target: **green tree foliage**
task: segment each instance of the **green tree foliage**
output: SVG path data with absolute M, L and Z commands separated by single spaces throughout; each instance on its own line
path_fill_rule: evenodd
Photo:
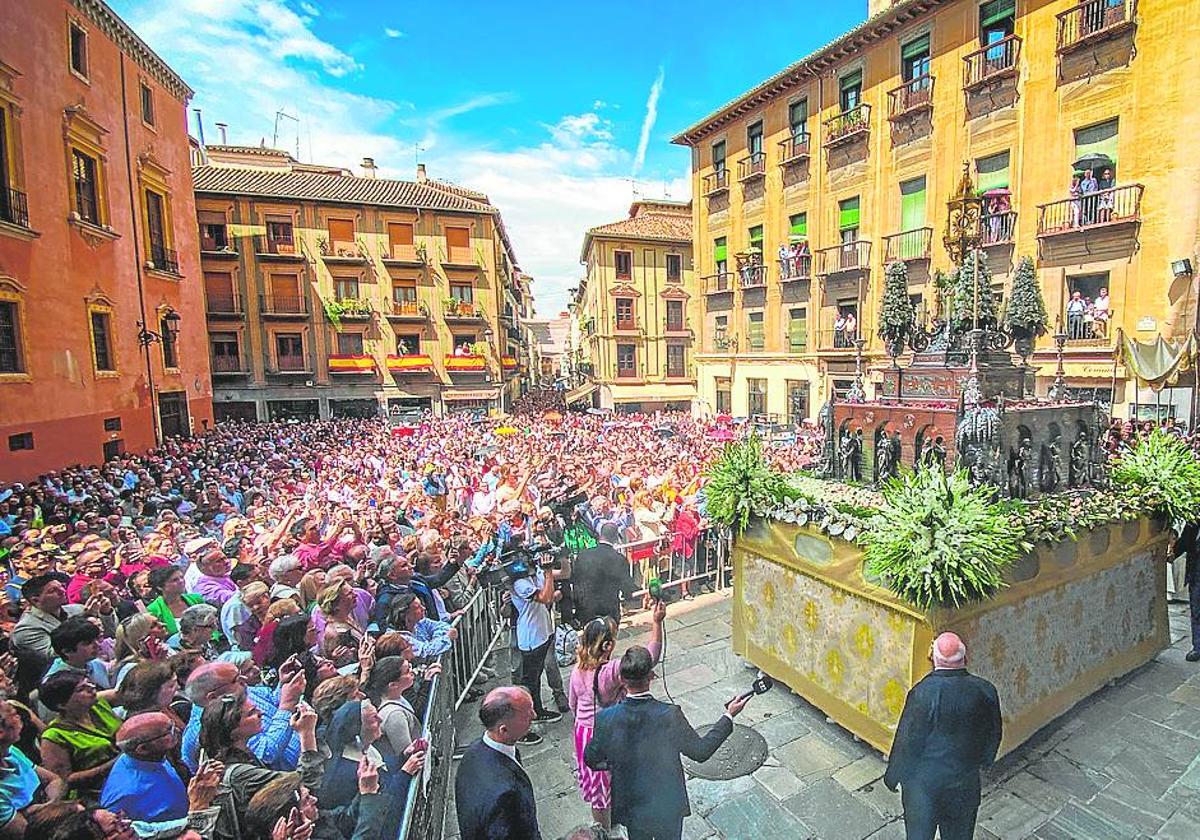
M 910 335 L 914 326 L 915 312 L 908 290 L 908 270 L 905 262 L 897 260 L 889 264 L 885 270 L 885 286 L 878 324 L 878 335 L 887 342 L 901 342 Z
M 1044 335 L 1048 328 L 1048 318 L 1040 284 L 1032 258 L 1022 255 L 1015 270 L 1011 293 L 1005 307 L 1004 322 L 1012 333 L 1032 337 Z
M 864 547 L 868 573 L 881 579 L 896 594 L 918 608 L 953 607 L 988 597 L 1003 585 L 1002 571 L 1020 556 L 1022 549 L 1021 536 L 1005 509 L 991 501 L 992 487 L 972 488 L 965 470 L 948 477 L 941 469 L 922 468 L 889 481 L 882 490 L 886 504 L 859 541 Z
M 977 256 L 975 252 L 969 252 L 961 267 L 955 271 L 952 325 L 957 332 L 969 331 L 974 328 L 976 288 L 977 286 L 979 309 L 978 318 L 981 329 L 997 324 L 997 306 L 991 284 L 992 276 L 987 264 L 986 256 L 981 252 Z M 976 276 L 976 261 L 978 257 L 978 272 Z
M 1127 492 L 1141 492 L 1148 495 L 1154 508 L 1168 515 L 1173 521 L 1184 523 L 1193 521 L 1200 517 L 1200 462 L 1185 442 L 1163 429 L 1155 429 L 1149 436 L 1143 437 L 1131 451 L 1118 459 L 1113 466 L 1111 474 L 1114 487 Z

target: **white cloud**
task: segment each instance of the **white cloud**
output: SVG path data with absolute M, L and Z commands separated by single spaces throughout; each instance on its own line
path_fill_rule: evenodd
M 386 37 L 393 39 L 405 37 L 405 33 L 398 29 L 388 27 L 383 30 Z
M 307 2 L 302 2 L 298 5 L 305 13 L 312 17 L 316 17 L 320 15 L 320 12 L 318 8 L 312 4 Z
M 656 78 L 651 87 L 647 100 L 645 116 L 643 120 L 638 144 L 633 163 L 633 174 L 638 174 L 643 167 L 651 132 L 657 119 L 657 106 L 664 82 L 664 68 L 660 66 Z

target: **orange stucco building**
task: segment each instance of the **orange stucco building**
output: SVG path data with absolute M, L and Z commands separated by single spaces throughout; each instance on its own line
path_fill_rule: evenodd
M 121 451 L 146 451 L 163 435 L 187 434 L 212 424 L 212 403 L 186 114 L 191 89 L 101 0 L 42 0 L 9 4 L 0 19 L 0 481 L 26 479 L 67 464 L 94 463 Z

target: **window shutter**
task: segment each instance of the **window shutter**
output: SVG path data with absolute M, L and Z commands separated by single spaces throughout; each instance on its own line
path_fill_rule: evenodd
M 806 347 L 807 339 L 807 323 L 806 312 L 803 310 L 792 310 L 788 326 L 788 333 L 789 345 L 792 351 L 802 350 Z
M 759 225 L 749 229 L 749 239 L 751 246 L 757 246 L 761 248 L 763 237 L 763 227 Z
M 857 197 L 845 200 L 839 203 L 839 228 L 843 230 L 858 227 L 860 223 L 860 199 Z
M 976 163 L 977 177 L 976 182 L 977 190 L 981 193 L 991 190 L 1010 187 L 1009 152 L 1006 151 L 989 157 L 978 159 Z
M 927 34 L 909 43 L 902 47 L 902 53 L 901 57 L 903 61 L 907 61 L 929 55 L 930 45 L 930 36 Z
M 389 239 L 392 245 L 412 245 L 414 242 L 414 229 L 412 224 L 400 223 L 388 223 L 388 233 Z
M 354 241 L 354 222 L 350 220 L 330 219 L 328 223 L 328 231 L 331 242 L 338 242 L 349 243 Z
M 840 91 L 845 92 L 856 87 L 861 87 L 862 75 L 861 69 L 845 76 L 840 79 Z
M 220 211 L 202 210 L 198 212 L 198 220 L 200 224 L 222 225 L 226 225 L 226 217 L 224 213 Z
M 445 236 L 448 248 L 469 248 L 470 229 L 462 227 L 447 227 L 445 230 Z
M 723 237 L 715 240 L 714 245 L 714 259 L 717 263 L 727 261 L 727 248 L 726 239 Z
M 800 213 L 791 216 L 789 220 L 790 224 L 789 230 L 789 234 L 794 237 L 807 237 L 807 218 L 806 213 Z
M 1015 0 L 992 0 L 983 5 L 980 10 L 980 21 L 982 27 L 987 27 L 997 23 L 1009 17 L 1015 16 Z
M 900 185 L 901 195 L 901 231 L 909 231 L 925 226 L 926 216 L 926 179 L 922 177 L 905 182 Z

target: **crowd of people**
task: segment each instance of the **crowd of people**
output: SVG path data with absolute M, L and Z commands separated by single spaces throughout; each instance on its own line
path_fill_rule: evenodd
M 221 425 L 199 437 L 173 440 L 145 455 L 121 455 L 99 466 L 77 466 L 0 488 L 0 756 L 0 838 L 78 826 L 129 837 L 278 838 L 395 836 L 413 774 L 421 773 L 426 751 L 419 726 L 439 657 L 457 642 L 454 621 L 480 586 L 480 573 L 515 536 L 532 534 L 552 521 L 548 506 L 564 487 L 578 487 L 580 515 L 602 546 L 659 540 L 669 553 L 693 551 L 704 522 L 704 468 L 729 438 L 729 420 L 702 421 L 680 414 L 617 416 L 565 411 L 557 394 L 536 394 L 505 422 L 469 416 L 425 417 L 404 437 L 379 420 Z M 554 605 L 557 595 L 540 570 L 530 591 L 513 586 L 515 682 L 531 688 L 543 726 L 580 704 L 580 686 L 554 686 L 557 710 L 541 708 L 540 681 L 547 646 L 532 605 Z M 781 468 L 794 469 L 820 453 L 810 427 L 798 445 L 772 452 Z M 582 612 L 620 614 L 620 606 L 596 602 Z

